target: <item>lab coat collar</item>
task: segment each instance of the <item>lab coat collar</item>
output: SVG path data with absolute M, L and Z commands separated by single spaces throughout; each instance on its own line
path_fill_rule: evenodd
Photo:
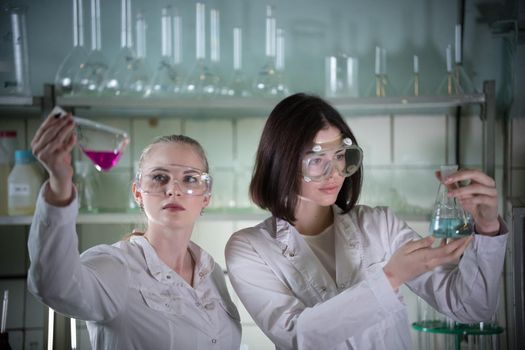
M 158 256 L 156 252 L 147 239 L 142 236 L 132 236 L 130 239 L 131 242 L 138 245 L 142 249 L 148 270 L 155 279 L 162 282 L 166 276 L 174 273 L 174 271 L 165 264 Z M 189 243 L 189 249 L 195 261 L 194 280 L 194 288 L 207 277 L 211 274 L 215 266 L 215 263 L 212 257 L 196 244 L 191 241 Z

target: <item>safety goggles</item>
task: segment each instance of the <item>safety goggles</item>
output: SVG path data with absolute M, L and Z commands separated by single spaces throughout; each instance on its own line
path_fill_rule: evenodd
M 306 182 L 315 181 L 321 181 L 331 176 L 334 169 L 343 177 L 348 177 L 354 174 L 360 168 L 362 161 L 363 153 L 360 147 L 353 144 L 351 139 L 340 137 L 332 141 L 321 143 L 315 143 L 313 147 L 307 151 L 302 162 L 302 174 Z
M 208 195 L 211 194 L 212 178 L 209 174 L 199 169 L 187 166 L 176 164 L 170 164 L 151 168 L 138 173 L 136 177 L 136 184 L 138 191 L 144 194 L 155 195 L 167 195 L 168 191 L 176 185 L 180 192 L 187 195 L 196 196 Z

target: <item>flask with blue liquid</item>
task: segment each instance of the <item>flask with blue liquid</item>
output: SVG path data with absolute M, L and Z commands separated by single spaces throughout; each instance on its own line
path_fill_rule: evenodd
M 457 238 L 470 235 L 472 232 L 472 226 L 468 216 L 464 210 L 460 205 L 455 198 L 448 196 L 448 190 L 447 185 L 444 184 L 445 179 L 457 171 L 457 165 L 443 165 L 440 167 L 441 173 L 441 181 L 434 206 L 430 224 L 430 233 L 437 238 Z M 451 186 L 458 186 L 458 184 L 452 184 Z

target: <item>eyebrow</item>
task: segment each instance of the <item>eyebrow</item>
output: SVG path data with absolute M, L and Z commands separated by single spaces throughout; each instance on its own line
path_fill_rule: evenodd
M 154 167 L 148 170 L 148 172 L 162 171 L 165 172 L 170 173 L 170 170 L 161 166 L 157 167 Z M 190 174 L 196 173 L 200 173 L 202 172 L 195 169 L 188 169 L 184 171 L 183 174 L 187 174 L 192 173 Z

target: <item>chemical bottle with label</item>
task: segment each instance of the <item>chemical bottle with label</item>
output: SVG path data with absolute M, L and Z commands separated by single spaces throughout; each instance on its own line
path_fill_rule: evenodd
M 15 165 L 9 175 L 8 180 L 8 213 L 10 216 L 21 215 L 32 215 L 34 212 L 37 196 L 44 179 L 44 175 L 42 169 L 32 154 L 31 150 L 16 150 L 15 155 Z

